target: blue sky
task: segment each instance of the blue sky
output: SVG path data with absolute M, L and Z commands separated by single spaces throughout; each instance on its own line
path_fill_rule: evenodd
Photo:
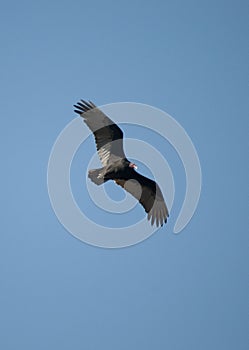
M 248 62 L 247 42 L 248 34 L 248 5 L 246 1 L 127 1 L 123 3 L 111 1 L 51 1 L 39 2 L 5 2 L 1 8 L 1 96 L 2 222 L 0 252 L 1 287 L 0 344 L 1 349 L 144 349 L 227 349 L 246 349 L 248 345 L 248 230 L 246 185 L 248 181 L 248 167 L 246 161 L 248 115 L 247 90 Z M 51 148 L 60 131 L 75 117 L 71 107 L 79 98 L 92 99 L 98 104 L 126 101 L 145 103 L 163 109 L 178 120 L 192 138 L 198 152 L 203 171 L 203 187 L 199 206 L 191 222 L 180 235 L 172 235 L 172 228 L 182 203 L 184 192 L 184 174 L 179 160 L 171 148 L 153 135 L 150 141 L 168 155 L 168 160 L 174 172 L 176 184 L 176 196 L 168 228 L 155 234 L 140 244 L 124 249 L 111 250 L 92 247 L 72 237 L 61 225 L 52 211 L 47 192 L 46 181 L 47 163 Z M 77 181 L 77 163 L 83 154 L 81 149 L 72 167 Z M 137 135 L 136 130 L 128 127 L 125 132 L 131 137 Z M 89 150 L 94 153 L 93 141 L 89 140 Z

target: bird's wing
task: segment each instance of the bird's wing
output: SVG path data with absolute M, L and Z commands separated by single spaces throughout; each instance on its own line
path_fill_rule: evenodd
M 138 173 L 134 170 L 131 171 L 132 174 L 130 180 L 120 179 L 115 179 L 115 182 L 122 187 L 136 198 L 144 208 L 148 216 L 147 215 L 148 220 L 151 220 L 151 224 L 152 226 L 155 222 L 157 227 L 166 223 L 169 215 L 168 210 L 166 205 L 161 191 L 159 187 L 156 182 Z
M 112 162 L 121 158 L 125 158 L 123 147 L 123 133 L 121 129 L 109 118 L 99 109 L 90 101 L 88 102 L 82 100 L 73 106 L 77 109 L 73 110 L 80 115 L 84 120 L 84 121 L 93 133 L 95 137 L 95 140 L 98 153 L 103 166 L 106 166 L 111 159 Z

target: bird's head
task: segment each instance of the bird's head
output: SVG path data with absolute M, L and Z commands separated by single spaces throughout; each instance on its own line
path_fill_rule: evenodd
M 130 161 L 129 166 L 130 167 L 136 170 L 137 170 L 138 167 L 137 166 L 135 163 L 131 163 Z

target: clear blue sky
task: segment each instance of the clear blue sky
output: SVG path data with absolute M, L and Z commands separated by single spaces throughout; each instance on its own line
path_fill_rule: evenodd
M 1 287 L 0 304 L 0 348 L 8 350 L 79 349 L 93 350 L 102 349 L 135 350 L 139 349 L 240 350 L 248 348 L 248 218 L 246 189 L 248 180 L 248 170 L 246 159 L 248 118 L 246 96 L 248 77 L 248 5 L 246 1 L 94 1 L 24 1 L 7 1 L 1 5 L 0 35 L 1 39 L 1 158 L 2 162 L 0 270 Z M 172 221 L 164 231 L 160 231 L 142 243 L 125 249 L 110 250 L 92 247 L 72 237 L 60 224 L 52 211 L 47 193 L 46 180 L 47 163 L 51 148 L 58 134 L 74 117 L 71 106 L 80 98 L 91 99 L 100 104 L 122 101 L 134 101 L 153 105 L 166 111 L 178 120 L 190 135 L 197 149 L 202 166 L 203 188 L 198 210 L 187 228 L 178 236 L 172 234 L 173 220 L 177 217 L 184 191 L 184 178 L 180 164 L 173 151 L 169 148 L 169 162 L 176 175 L 176 201 L 172 210 Z M 160 141 L 152 137 L 152 141 L 160 148 Z M 94 152 L 94 143 L 89 141 L 89 149 Z M 132 128 L 130 136 L 135 136 Z

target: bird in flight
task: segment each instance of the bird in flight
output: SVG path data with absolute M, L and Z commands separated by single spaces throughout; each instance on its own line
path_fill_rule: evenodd
M 98 154 L 102 164 L 102 168 L 90 170 L 88 176 L 96 185 L 100 185 L 110 180 L 112 180 L 136 198 L 144 208 L 147 214 L 147 218 L 151 223 L 151 225 L 162 226 L 166 223 L 169 215 L 161 190 L 156 182 L 136 172 L 137 166 L 126 158 L 123 147 L 123 133 L 121 129 L 92 102 L 82 100 L 73 106 L 77 109 L 73 110 L 81 116 L 86 124 L 94 134 Z

